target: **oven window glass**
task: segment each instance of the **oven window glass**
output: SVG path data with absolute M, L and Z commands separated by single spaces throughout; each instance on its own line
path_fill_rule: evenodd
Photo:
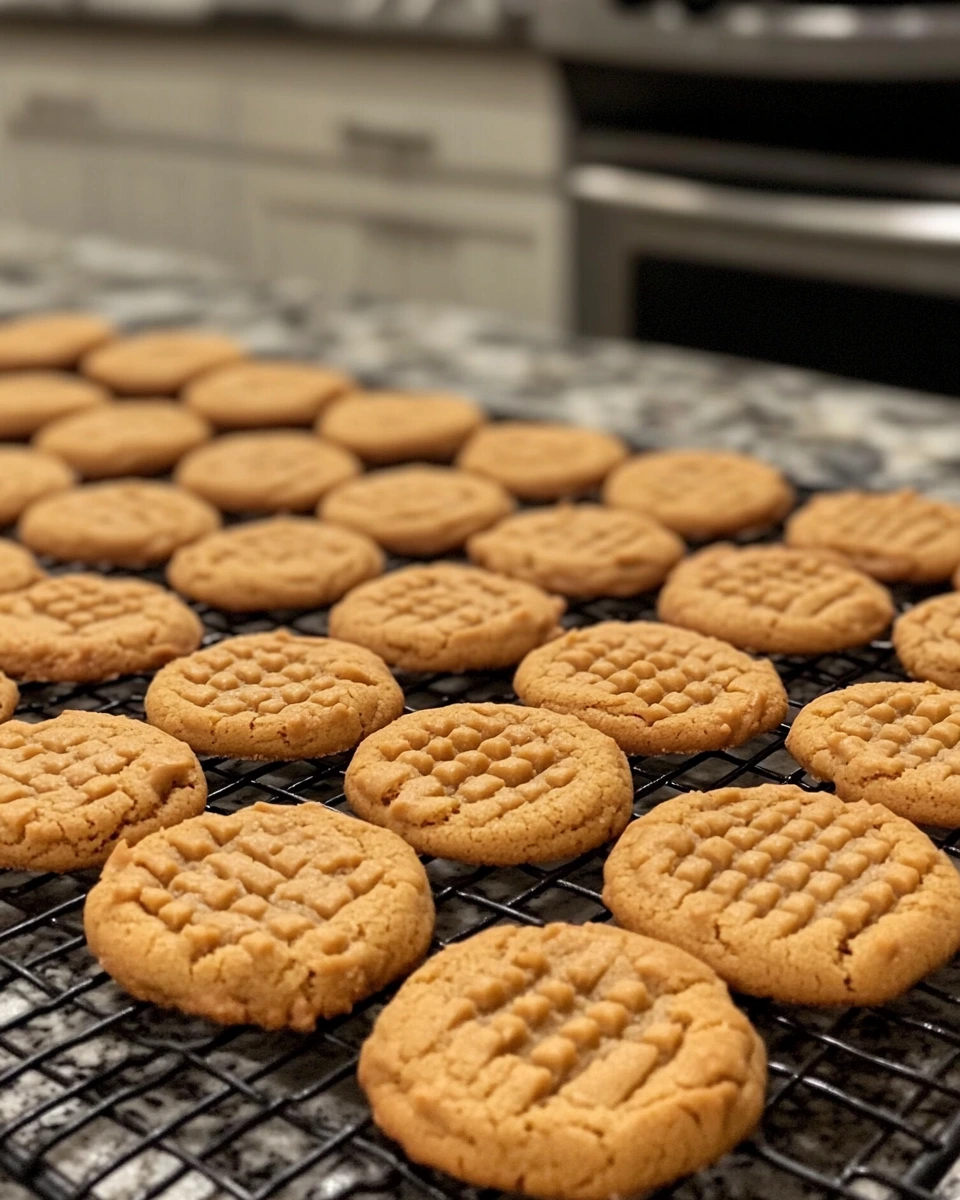
M 644 258 L 635 263 L 634 333 L 638 338 L 821 370 L 876 382 L 960 395 L 960 299 L 939 298 L 727 267 Z

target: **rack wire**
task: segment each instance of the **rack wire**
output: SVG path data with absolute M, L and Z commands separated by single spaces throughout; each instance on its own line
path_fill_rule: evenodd
M 45 1200 L 450 1200 L 482 1194 L 411 1162 L 376 1130 L 354 1076 L 358 1050 L 392 988 L 306 1036 L 214 1025 L 129 999 L 104 975 L 86 947 L 82 931 L 82 904 L 96 872 L 62 875 L 0 872 L 0 1172 Z M 769 1048 L 770 1082 L 764 1119 L 755 1136 L 716 1165 L 660 1193 L 681 1200 L 807 1200 L 824 1197 L 858 1200 L 938 1200 L 959 1195 L 948 1183 L 960 1152 L 960 967 L 957 961 L 896 1002 L 874 1009 L 811 1009 L 740 998 Z M 501 869 L 425 859 L 437 906 L 435 950 L 499 922 L 608 921 L 600 899 L 604 849 L 562 863 Z M 816 788 L 785 750 L 786 725 L 733 751 L 631 759 L 638 814 L 680 792 L 737 783 L 788 782 Z M 260 799 L 288 805 L 314 799 L 343 810 L 342 780 L 348 754 L 322 760 L 272 764 L 205 758 L 210 809 L 225 814 Z M 860 681 L 903 676 L 887 640 L 849 653 L 776 660 L 790 697 L 790 717 L 816 695 Z M 147 676 L 137 676 L 95 685 L 25 685 L 19 715 L 39 721 L 73 707 L 142 717 Z M 511 672 L 400 676 L 409 710 L 462 701 L 512 701 Z M 326 612 L 276 613 L 237 618 L 197 605 L 209 641 L 286 624 L 307 635 L 326 632 Z M 572 604 L 565 619 L 568 626 L 654 616 L 653 598 Z M 960 855 L 958 830 L 933 834 L 949 855 Z M 919 597 L 906 589 L 897 598 L 901 607 Z

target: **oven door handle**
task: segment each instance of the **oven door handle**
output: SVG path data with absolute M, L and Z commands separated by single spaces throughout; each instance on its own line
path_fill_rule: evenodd
M 708 183 L 673 176 L 600 165 L 580 165 L 568 175 L 568 192 L 575 201 L 604 208 L 624 210 L 634 215 L 744 228 L 905 245 L 960 249 L 960 203 L 833 197 L 794 193 L 772 192 Z

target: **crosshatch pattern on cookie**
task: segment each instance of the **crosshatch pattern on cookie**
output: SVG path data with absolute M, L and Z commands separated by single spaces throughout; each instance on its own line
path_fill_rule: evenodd
M 424 953 L 432 931 L 433 909 L 426 877 L 413 852 L 399 839 L 315 804 L 286 808 L 259 803 L 231 817 L 205 813 L 113 857 L 105 870 L 103 884 L 92 892 L 86 931 L 102 964 L 135 994 L 230 1023 L 252 1021 L 268 1028 L 312 1029 L 317 1017 L 348 1011 L 356 1001 L 389 980 L 401 964 L 411 965 Z M 167 979 L 146 962 L 119 958 L 123 944 L 116 933 L 125 926 L 139 928 L 160 963 L 167 957 L 178 969 Z
M 960 879 L 926 836 L 879 805 L 848 804 L 836 797 L 770 785 L 687 796 L 664 804 L 632 826 L 605 865 L 605 901 L 625 927 L 674 942 L 708 962 L 735 988 L 796 1003 L 878 1003 L 899 993 L 951 955 L 960 941 Z
M 428 1160 L 449 1167 L 456 1160 L 469 1181 L 512 1189 L 524 1184 L 531 1194 L 601 1195 L 632 1192 L 689 1169 L 749 1128 L 759 1111 L 765 1067 L 761 1043 L 709 970 L 678 951 L 609 927 L 549 925 L 542 929 L 503 928 L 489 931 L 447 951 L 411 978 L 384 1013 L 362 1052 L 359 1075 L 382 1125 L 418 1153 L 417 1115 L 445 1131 L 443 1139 L 424 1139 Z M 669 1152 L 638 1164 L 634 1155 L 615 1153 L 619 1142 L 644 1136 L 646 1112 L 665 1107 L 679 1120 L 686 1088 L 703 1088 L 705 1122 L 700 1140 L 674 1137 Z M 585 1160 L 574 1163 L 557 1152 L 585 1119 L 605 1122 L 605 1131 L 582 1144 Z M 436 1019 L 423 1024 L 423 1011 L 434 1013 Z M 717 1088 L 716 1109 L 706 1097 Z
M 920 603 L 900 617 L 894 626 L 893 641 L 900 660 L 915 679 L 931 681 L 945 688 L 960 688 L 960 593 L 949 593 Z
M 205 807 L 206 787 L 202 770 L 189 747 L 159 731 L 125 717 L 67 711 L 61 718 L 37 724 L 13 721 L 0 725 L 0 865 L 38 870 L 69 870 L 101 863 L 121 835 L 135 839 L 169 822 L 195 815 Z
M 540 710 L 511 705 L 458 705 L 407 715 L 364 742 L 346 775 L 345 791 L 353 807 L 366 819 L 392 828 L 422 852 L 438 854 L 460 861 L 511 863 L 552 860 L 586 850 L 620 833 L 631 816 L 632 786 L 627 761 L 612 741 L 575 719 Z

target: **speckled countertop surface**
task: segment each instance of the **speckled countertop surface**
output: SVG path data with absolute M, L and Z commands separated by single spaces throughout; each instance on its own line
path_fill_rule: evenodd
M 615 430 L 638 448 L 664 446 L 722 446 L 753 452 L 779 464 L 799 483 L 816 487 L 860 485 L 881 489 L 908 485 L 960 502 L 960 401 L 662 346 L 565 339 L 505 318 L 444 307 L 385 302 L 332 305 L 325 301 L 321 286 L 302 279 L 250 284 L 209 263 L 165 252 L 126 247 L 97 238 L 69 239 L 0 226 L 0 315 L 31 309 L 71 306 L 93 307 L 130 328 L 159 324 L 207 324 L 237 333 L 259 354 L 323 358 L 354 371 L 366 384 L 455 389 L 473 395 L 495 414 L 552 418 Z

